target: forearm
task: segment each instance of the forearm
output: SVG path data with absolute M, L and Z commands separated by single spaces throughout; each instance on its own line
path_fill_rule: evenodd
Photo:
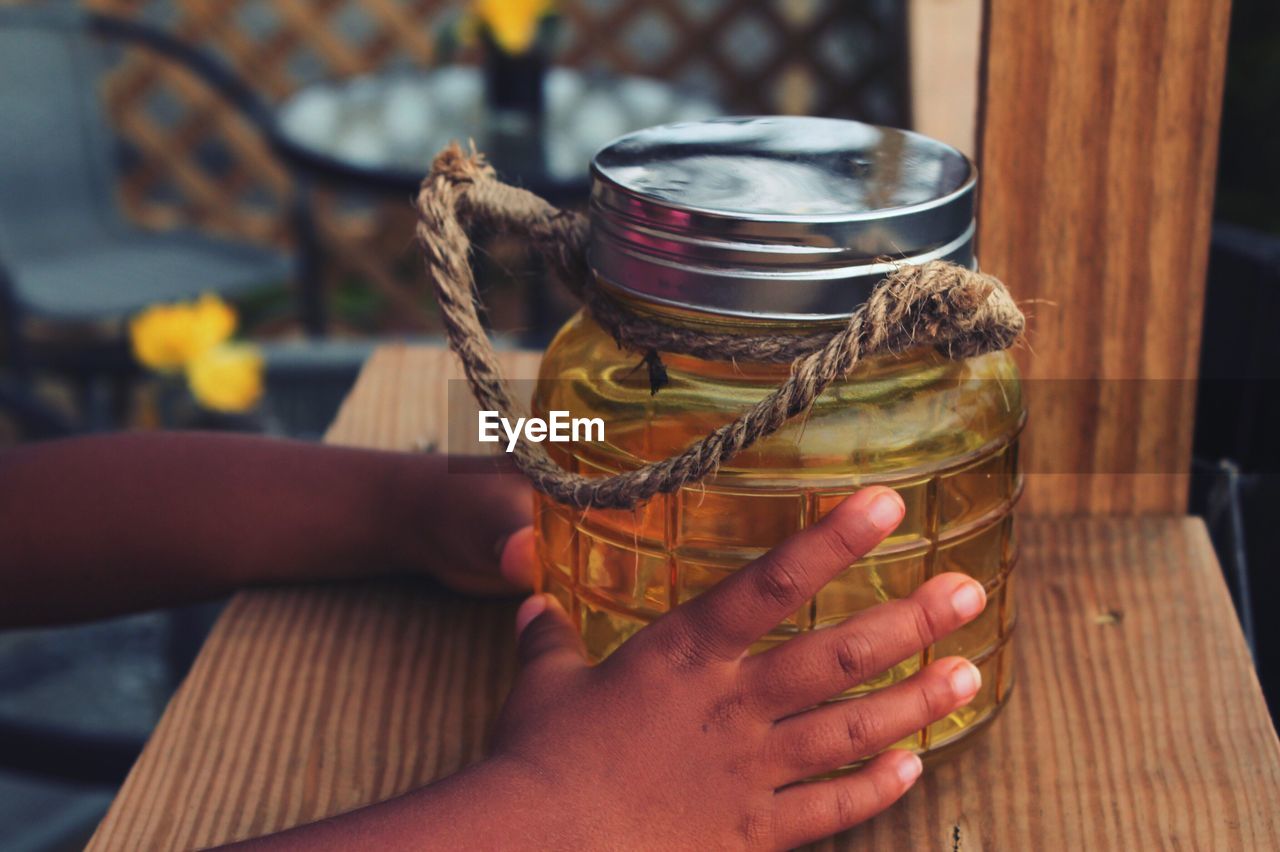
M 174 433 L 94 437 L 32 445 L 0 453 L 0 572 L 6 592 L 0 596 L 0 626 L 89 618 L 220 595 L 239 586 L 328 579 L 400 569 L 412 548 L 410 512 L 417 495 L 405 492 L 405 484 L 429 477 L 406 476 L 405 468 L 434 463 L 420 457 L 240 436 Z M 430 498 L 431 487 L 422 487 L 422 499 Z
M 243 852 L 275 852 L 368 849 L 388 850 L 523 849 L 579 848 L 584 829 L 584 825 L 557 826 L 557 809 L 545 783 L 503 760 L 490 759 L 429 786 L 377 804 L 311 824 L 225 847 Z

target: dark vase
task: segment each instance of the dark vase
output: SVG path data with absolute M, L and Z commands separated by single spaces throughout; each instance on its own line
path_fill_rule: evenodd
M 544 110 L 544 84 L 548 63 L 547 55 L 542 38 L 536 39 L 528 51 L 518 55 L 512 55 L 505 52 L 495 43 L 488 31 L 483 31 L 482 36 L 485 51 L 484 70 L 486 104 L 492 115 L 523 119 L 528 126 L 540 123 Z
M 487 113 L 484 148 L 504 179 L 526 184 L 545 171 L 546 165 L 544 130 L 545 95 L 544 84 L 548 66 L 548 28 L 545 20 L 538 36 L 526 52 L 516 55 L 509 54 L 500 49 L 487 31 L 482 35 L 485 52 L 484 76 Z

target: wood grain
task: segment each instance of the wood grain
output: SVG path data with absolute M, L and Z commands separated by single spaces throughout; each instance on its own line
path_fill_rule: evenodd
M 1018 682 L 1007 710 L 980 744 L 930 774 L 900 807 L 823 848 L 856 849 L 1273 849 L 1280 848 L 1280 750 L 1204 528 L 1196 519 L 1096 519 L 1024 521 L 1020 587 L 1022 613 L 1016 639 Z M 190 849 L 274 831 L 392 796 L 453 771 L 482 755 L 485 732 L 515 672 L 510 604 L 465 600 L 422 584 L 398 583 L 270 590 L 240 593 L 228 607 L 90 844 L 91 850 Z M 405 449 L 424 436 L 441 442 L 448 423 L 446 378 L 457 375 L 451 358 L 438 350 L 392 348 L 376 352 L 328 436 L 337 443 Z M 507 368 L 513 375 L 531 376 L 537 356 L 508 352 Z
M 979 252 L 983 265 L 1010 283 L 1017 298 L 1031 301 L 1031 348 L 1022 354 L 1032 415 L 1024 448 L 1027 470 L 1050 468 L 1070 474 L 1029 480 L 1026 507 L 1038 513 L 1184 512 L 1186 507 L 1195 386 L 1200 333 L 1230 0 L 1134 0 L 1118 3 L 1089 0 L 987 0 L 983 54 L 985 65 L 980 133 Z M 1068 394 L 1049 380 L 1103 380 Z M 1142 477 L 1110 473 L 1146 470 Z M 1141 385 L 1113 380 L 1142 379 Z

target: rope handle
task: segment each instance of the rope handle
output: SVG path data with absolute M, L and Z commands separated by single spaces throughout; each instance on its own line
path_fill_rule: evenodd
M 546 262 L 561 276 L 595 319 L 624 347 L 648 354 L 669 350 L 722 360 L 733 357 L 792 362 L 791 374 L 783 383 L 732 421 L 721 426 L 674 455 L 616 475 L 590 478 L 562 469 L 540 444 L 520 439 L 513 450 L 514 462 L 536 489 L 562 503 L 579 508 L 631 508 L 653 497 L 705 479 L 744 449 L 777 431 L 791 418 L 804 411 L 833 382 L 849 374 L 864 357 L 897 353 L 928 344 L 950 358 L 961 359 L 1012 346 L 1022 333 L 1026 321 L 1004 285 L 994 277 L 942 260 L 900 267 L 885 278 L 839 331 L 810 335 L 745 336 L 710 333 L 670 325 L 631 313 L 596 285 L 586 263 L 587 220 L 583 215 L 558 209 L 532 193 L 500 182 L 481 154 L 466 154 L 455 143 L 438 154 L 417 198 L 417 236 L 441 311 L 450 347 L 461 360 L 470 388 L 481 407 L 513 420 L 517 410 L 491 341 L 479 318 L 468 231 L 475 228 L 525 235 Z

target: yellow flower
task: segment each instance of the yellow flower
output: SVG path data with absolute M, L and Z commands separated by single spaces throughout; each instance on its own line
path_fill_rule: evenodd
M 193 303 L 158 305 L 148 308 L 131 320 L 129 329 L 133 353 L 139 362 L 152 369 L 164 372 L 174 372 L 184 367 L 213 347 L 227 340 L 235 330 L 237 320 L 233 309 L 215 295 L 206 294 Z
M 235 331 L 237 324 L 237 317 L 235 311 L 219 297 L 213 294 L 205 294 L 198 299 L 193 308 L 195 347 L 198 355 L 219 344 L 228 340 Z
M 539 21 L 553 10 L 554 0 L 474 0 L 473 12 L 490 32 L 497 45 L 507 54 L 518 55 L 528 51 L 536 37 Z
M 189 386 L 193 395 L 202 406 L 222 413 L 239 413 L 253 409 L 263 394 L 264 360 L 260 351 L 253 345 L 222 343 L 209 349 L 188 364 L 186 371 Z

